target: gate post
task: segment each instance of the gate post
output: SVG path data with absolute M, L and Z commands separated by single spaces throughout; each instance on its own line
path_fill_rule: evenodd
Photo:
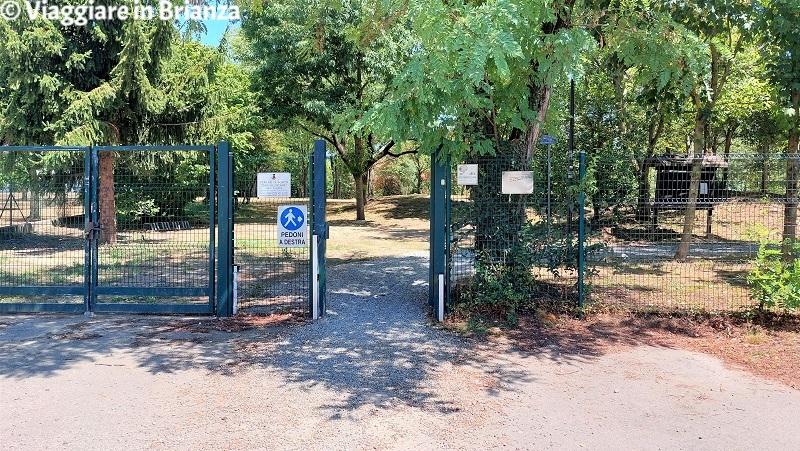
M 217 216 L 218 236 L 217 282 L 216 293 L 216 313 L 218 317 L 227 317 L 232 316 L 233 304 L 232 299 L 233 277 L 233 158 L 228 141 L 218 143 L 217 149 L 218 163 L 217 184 L 218 206 Z
M 429 305 L 438 313 L 440 309 L 438 303 L 442 302 L 446 304 L 446 299 L 448 295 L 449 275 L 448 266 L 448 249 L 449 232 L 447 225 L 447 218 L 449 214 L 449 202 L 450 168 L 449 159 L 442 161 L 440 148 L 432 156 L 431 169 L 430 233 L 429 288 Z M 444 287 L 440 287 L 440 280 L 443 280 Z M 440 299 L 442 292 L 445 299 Z M 440 275 L 445 276 L 440 279 Z
M 311 157 L 311 193 L 310 197 L 311 207 L 311 235 L 312 243 L 310 247 L 310 275 L 311 281 L 309 288 L 311 295 L 309 299 L 309 311 L 314 319 L 324 315 L 326 311 L 326 271 L 325 267 L 326 241 L 329 236 L 329 226 L 326 220 L 326 166 L 327 160 L 325 140 L 315 140 L 313 153 Z

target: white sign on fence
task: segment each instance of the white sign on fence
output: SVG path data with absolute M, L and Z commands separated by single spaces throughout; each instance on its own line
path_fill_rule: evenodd
M 458 164 L 457 167 L 457 183 L 460 185 L 478 185 L 478 164 Z
M 299 247 L 307 247 L 307 206 L 278 206 L 278 213 L 277 221 L 278 231 L 278 247 L 284 248 Z
M 534 187 L 534 179 L 532 171 L 504 171 L 502 174 L 502 194 L 532 194 Z
M 257 178 L 257 198 L 287 198 L 291 197 L 291 173 L 258 173 Z

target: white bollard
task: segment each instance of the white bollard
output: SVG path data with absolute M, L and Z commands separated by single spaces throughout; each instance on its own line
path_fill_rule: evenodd
M 236 315 L 238 311 L 238 275 L 239 265 L 233 265 L 233 282 L 232 295 L 233 315 Z
M 444 314 L 445 308 L 444 310 L 445 298 L 445 289 L 444 274 L 439 274 L 439 281 L 438 318 L 439 322 L 444 322 Z
M 318 248 L 318 235 L 313 235 L 312 238 L 312 308 L 312 319 L 316 321 L 319 317 L 319 271 Z

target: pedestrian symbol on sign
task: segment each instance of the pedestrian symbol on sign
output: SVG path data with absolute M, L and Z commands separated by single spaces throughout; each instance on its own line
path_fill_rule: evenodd
M 289 207 L 284 210 L 281 218 L 281 222 L 284 228 L 287 230 L 293 231 L 298 229 L 303 226 L 305 222 L 305 218 L 303 212 L 299 209 L 295 207 Z
M 291 247 L 308 247 L 307 234 L 307 206 L 293 206 L 283 205 L 278 207 L 277 223 L 278 229 L 278 247 L 284 248 Z

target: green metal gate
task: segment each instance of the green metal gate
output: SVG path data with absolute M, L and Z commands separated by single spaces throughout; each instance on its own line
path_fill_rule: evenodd
M 0 146 L 0 264 L 0 312 L 117 312 L 233 315 L 235 309 L 237 276 L 234 269 L 240 267 L 239 279 L 244 307 L 257 314 L 290 309 L 319 316 L 325 312 L 325 171 L 326 159 L 324 142 L 318 141 L 308 163 L 309 177 L 299 198 L 252 200 L 243 205 L 246 189 L 252 188 L 252 180 L 241 179 L 249 188 L 234 183 L 235 158 L 226 141 L 216 146 L 149 146 L 29 147 Z M 308 206 L 305 228 L 309 242 L 304 248 L 282 248 L 276 245 L 276 220 L 278 205 Z
M 1 146 L 0 151 L 3 160 L 0 172 L 0 191 L 5 200 L 0 212 L 0 312 L 136 312 L 206 314 L 214 312 L 215 251 L 215 168 L 216 148 L 212 146 L 52 147 L 29 147 Z M 101 156 L 114 159 L 112 175 L 101 176 Z M 105 190 L 114 203 L 109 206 L 100 205 L 101 193 Z M 112 222 L 102 208 L 111 208 Z
M 215 146 L 210 146 L 119 146 L 113 147 L 94 147 L 91 152 L 92 166 L 91 225 L 100 224 L 87 231 L 91 249 L 91 283 L 89 287 L 89 310 L 97 312 L 135 312 L 209 314 L 214 312 L 215 212 Z M 103 217 L 103 190 L 113 185 L 117 223 L 116 242 L 102 243 L 103 228 L 108 226 Z M 113 179 L 106 183 L 102 174 L 100 159 L 107 151 L 115 160 Z
M 23 147 L 0 146 L 0 203 L 0 263 L 0 312 L 35 312 L 40 311 L 81 313 L 86 310 L 89 289 L 90 245 L 84 238 L 84 224 L 89 221 L 90 201 L 90 170 L 89 149 L 84 147 Z
M 234 243 L 230 254 L 220 253 L 221 268 L 219 276 L 219 311 L 231 314 L 240 311 L 247 314 L 300 313 L 317 317 L 325 312 L 325 240 L 327 236 L 327 224 L 325 220 L 325 192 L 326 153 L 324 141 L 316 141 L 308 160 L 301 162 L 303 171 L 290 177 L 289 197 L 258 196 L 258 176 L 275 177 L 286 176 L 279 171 L 275 172 L 269 163 L 248 161 L 246 155 L 231 154 L 226 165 L 229 169 L 220 168 L 220 174 L 232 173 L 232 194 L 229 198 L 222 193 L 225 183 L 220 178 L 220 225 L 229 224 L 229 230 L 220 233 L 220 242 L 229 238 Z M 302 228 L 306 235 L 306 245 L 302 247 L 282 247 L 279 241 L 278 211 L 294 206 L 306 210 Z M 231 287 L 236 286 L 236 290 L 221 288 L 226 284 Z

